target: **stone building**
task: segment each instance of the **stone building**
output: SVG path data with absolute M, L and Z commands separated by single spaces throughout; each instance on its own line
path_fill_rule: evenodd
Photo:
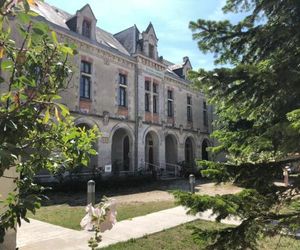
M 158 38 L 151 22 L 144 32 L 140 32 L 135 25 L 116 34 L 112 34 L 97 27 L 97 20 L 90 6 L 87 4 L 73 15 L 42 2 L 37 2 L 33 9 L 41 15 L 37 20 L 47 22 L 57 33 L 58 39 L 77 45 L 78 54 L 73 58 L 73 64 L 77 70 L 70 85 L 62 94 L 64 103 L 68 106 L 75 117 L 76 125 L 88 128 L 95 126 L 101 131 L 102 136 L 94 146 L 100 154 L 91 158 L 90 166 L 103 168 L 107 165 L 112 165 L 113 171 L 124 172 L 132 172 L 149 168 L 149 166 L 157 166 L 164 168 L 169 165 L 184 161 L 191 163 L 196 158 L 208 159 L 206 148 L 212 144 L 209 135 L 211 131 L 212 109 L 208 106 L 202 93 L 193 89 L 190 82 L 186 79 L 187 71 L 192 68 L 189 58 L 185 56 L 181 64 L 175 64 L 163 59 L 159 54 Z

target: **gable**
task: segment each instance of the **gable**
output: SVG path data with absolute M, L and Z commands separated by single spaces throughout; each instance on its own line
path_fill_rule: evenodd
M 79 13 L 84 16 L 92 19 L 96 21 L 97 21 L 97 20 L 89 4 L 86 4 L 86 5 L 81 8 L 81 9 L 77 11 L 77 16 L 78 14 Z
M 147 28 L 145 32 L 150 36 L 152 35 L 155 39 L 157 42 L 158 40 L 158 39 L 155 32 L 154 28 L 151 22 L 150 23 Z

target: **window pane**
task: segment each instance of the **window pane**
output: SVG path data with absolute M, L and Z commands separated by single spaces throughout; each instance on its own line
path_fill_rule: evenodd
M 150 91 L 150 81 L 145 81 L 145 90 Z
M 80 84 L 80 97 L 85 98 L 90 98 L 90 81 L 91 83 L 90 77 L 82 75 L 81 77 Z
M 173 99 L 173 91 L 169 90 L 168 91 L 168 99 Z
M 119 84 L 126 85 L 127 85 L 127 76 L 123 74 L 119 74 Z
M 91 63 L 85 62 L 86 61 L 81 61 L 81 72 L 83 72 L 87 74 L 91 74 Z
M 153 92 L 156 93 L 157 93 L 157 84 L 153 84 Z
M 153 113 L 157 113 L 157 96 L 153 96 Z
M 83 77 L 81 77 L 80 82 L 80 97 L 84 97 L 84 81 Z
M 205 109 L 203 112 L 203 118 L 204 126 L 208 126 L 208 119 L 207 112 Z
M 120 87 L 119 90 L 119 106 L 123 106 L 126 107 L 126 88 L 122 87 Z
M 192 111 L 191 106 L 187 106 L 187 119 L 188 121 L 192 121 Z
M 173 102 L 172 101 L 168 101 L 168 115 L 169 117 L 173 117 Z
M 150 107 L 148 106 L 150 106 L 149 99 L 149 94 L 146 93 L 145 96 L 145 111 L 149 112 L 150 111 Z

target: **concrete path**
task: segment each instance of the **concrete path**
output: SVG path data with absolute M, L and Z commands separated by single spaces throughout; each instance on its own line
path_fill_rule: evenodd
M 134 238 L 139 238 L 145 235 L 151 234 L 189 222 L 200 219 L 213 221 L 215 217 L 211 215 L 210 209 L 196 216 L 187 215 L 185 209 L 181 206 L 134 218 L 130 220 L 118 221 L 111 231 L 107 231 L 102 234 L 102 241 L 99 246 L 103 247 Z M 71 249 L 88 250 L 87 241 L 94 234 L 91 232 L 79 231 L 73 230 L 31 219 L 31 223 L 23 222 L 22 226 L 18 229 L 17 244 L 20 250 L 51 250 L 56 249 L 67 250 Z M 223 223 L 230 224 L 239 224 L 240 222 L 234 219 L 227 219 L 222 221 Z

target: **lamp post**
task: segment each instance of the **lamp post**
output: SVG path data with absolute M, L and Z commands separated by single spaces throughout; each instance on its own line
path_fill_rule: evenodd
M 195 176 L 192 174 L 189 175 L 190 190 L 191 193 L 195 193 Z
M 94 205 L 95 203 L 95 181 L 91 180 L 89 180 L 87 184 L 87 204 L 91 204 Z

